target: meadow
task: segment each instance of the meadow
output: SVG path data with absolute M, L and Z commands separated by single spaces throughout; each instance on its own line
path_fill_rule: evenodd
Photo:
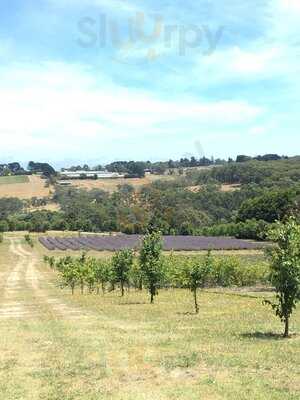
M 52 189 L 45 186 L 45 180 L 38 176 L 31 175 L 33 176 L 16 176 L 0 177 L 0 198 L 6 197 L 4 198 L 15 197 L 21 199 L 30 199 L 33 197 L 39 197 L 37 198 L 48 197 Z
M 82 400 L 107 399 L 113 400 L 146 399 L 249 399 L 298 399 L 300 394 L 299 376 L 300 354 L 299 334 L 286 341 L 281 338 L 282 326 L 271 310 L 262 304 L 262 298 L 273 296 L 272 292 L 262 289 L 212 289 L 202 291 L 199 295 L 200 314 L 195 316 L 191 293 L 187 290 L 172 289 L 160 291 L 155 303 L 150 305 L 147 291 L 129 290 L 122 299 L 118 291 L 99 295 L 75 292 L 73 297 L 68 289 L 59 288 L 56 272 L 48 268 L 43 261 L 44 250 L 35 242 L 33 250 L 19 235 L 4 239 L 0 249 L 0 272 L 1 280 L 0 303 L 0 397 L 6 400 L 21 399 Z M 300 333 L 300 314 L 298 309 L 292 319 L 292 330 Z
M 29 180 L 28 176 L 24 175 L 19 175 L 21 176 L 1 176 L 0 179 L 0 185 L 4 185 L 28 183 L 29 181 Z

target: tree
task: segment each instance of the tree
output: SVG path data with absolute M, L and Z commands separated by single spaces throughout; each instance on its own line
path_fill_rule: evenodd
M 244 162 L 251 161 L 252 158 L 248 156 L 244 155 L 238 155 L 236 159 L 236 162 L 239 163 Z
M 187 275 L 186 280 L 189 287 L 193 294 L 194 297 L 195 311 L 197 315 L 199 313 L 199 309 L 197 296 L 197 292 L 198 288 L 203 288 L 208 285 L 212 272 L 212 268 L 213 262 L 211 254 L 210 250 L 204 260 L 199 258 L 192 260 L 186 271 Z
M 10 216 L 11 216 L 15 215 L 19 213 L 23 210 L 24 204 L 20 199 L 16 198 L 1 198 L 0 201 L 0 220 L 4 220 Z
M 270 279 L 276 290 L 276 302 L 265 300 L 264 303 L 271 305 L 277 315 L 285 325 L 283 337 L 287 338 L 289 335 L 289 321 L 293 311 L 296 307 L 297 303 L 300 299 L 300 227 L 292 216 L 285 224 L 278 222 L 274 228 L 270 232 L 269 239 L 276 243 L 275 247 L 267 251 L 271 262 L 271 268 Z
M 81 294 L 85 293 L 84 292 L 85 281 L 86 282 L 87 282 L 87 278 L 89 273 L 89 269 L 87 257 L 85 251 L 79 258 L 75 260 L 75 263 L 77 263 L 77 269 L 79 281 L 80 282 Z
M 95 259 L 95 280 L 97 287 L 97 294 L 99 294 L 100 290 L 100 284 L 102 289 L 103 295 L 105 292 L 105 287 L 106 283 L 110 281 L 111 277 L 111 267 L 110 263 L 106 260 L 101 259 L 97 259 L 96 261 Z
M 33 173 L 37 173 L 38 172 L 43 173 L 43 175 L 48 177 L 56 174 L 56 172 L 54 168 L 50 165 L 47 163 L 43 163 L 30 161 L 28 164 L 28 170 Z
M 133 251 L 129 249 L 124 249 L 115 253 L 112 260 L 112 265 L 114 281 L 119 283 L 121 288 L 121 292 L 122 298 L 124 295 L 124 287 L 125 283 L 128 283 L 129 273 L 130 269 L 132 268 L 134 256 L 133 255 Z
M 152 305 L 154 301 L 154 297 L 158 294 L 158 288 L 163 276 L 162 265 L 162 246 L 163 248 L 162 236 L 160 232 L 154 232 L 146 235 L 143 240 L 142 247 L 140 253 L 140 264 L 142 273 L 144 277 L 145 282 L 149 290 L 150 296 L 150 301 Z
M 89 291 L 89 293 L 92 293 L 94 290 L 95 285 L 96 281 L 96 273 L 95 275 L 96 267 L 96 262 L 94 258 L 88 258 L 85 263 L 86 266 L 85 281 L 87 283 Z
M 7 222 L 8 221 L 0 221 L 0 232 L 3 233 L 9 231 L 9 226 Z
M 78 283 L 80 281 L 80 277 L 79 264 L 77 260 L 71 257 L 65 257 L 58 262 L 56 266 L 60 274 L 61 285 L 64 287 L 68 286 L 71 288 L 72 294 L 73 296 L 75 288 L 75 287 Z
M 290 190 L 273 190 L 267 192 L 260 196 L 255 197 L 252 199 L 245 200 L 242 204 L 238 212 L 238 220 L 244 222 L 247 220 L 255 219 L 258 220 L 263 220 L 271 223 L 277 220 L 281 220 L 289 214 L 290 214 L 292 210 L 296 208 L 296 195 L 294 191 Z

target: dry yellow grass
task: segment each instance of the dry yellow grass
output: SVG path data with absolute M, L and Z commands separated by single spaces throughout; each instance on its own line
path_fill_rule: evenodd
M 221 192 L 232 192 L 236 191 L 240 189 L 240 185 L 234 184 L 235 185 L 230 185 L 226 184 L 228 185 L 222 185 L 220 189 Z M 190 191 L 190 192 L 197 193 L 201 190 L 202 186 L 200 185 L 196 185 L 198 186 L 191 186 L 186 189 Z
M 45 180 L 41 179 L 41 177 L 37 176 L 29 176 L 29 182 L 21 183 L 16 183 L 6 184 L 0 185 L 0 197 L 16 197 L 23 200 L 32 198 L 33 197 L 41 198 L 44 197 L 48 197 L 50 194 L 51 188 L 45 186 Z
M 239 184 L 235 184 L 229 185 L 230 184 L 226 185 L 222 185 L 221 187 L 221 191 L 224 192 L 233 192 L 239 190 L 240 190 L 240 186 Z
M 36 207 L 32 207 L 28 208 L 29 213 L 30 212 L 37 211 L 45 211 L 43 210 L 55 212 L 60 210 L 60 208 L 59 204 L 55 203 L 49 203 L 49 204 L 42 206 Z
M 85 180 L 78 180 L 70 181 L 73 187 L 81 188 L 89 190 L 94 189 L 101 189 L 105 191 L 112 192 L 116 191 L 120 185 L 125 185 L 127 184 L 132 186 L 137 189 L 141 188 L 142 186 L 149 185 L 154 182 L 158 180 L 170 180 L 175 179 L 171 176 L 159 175 L 151 175 L 144 178 L 137 178 L 127 179 L 123 178 L 119 179 L 101 179 L 95 180 L 91 179 Z

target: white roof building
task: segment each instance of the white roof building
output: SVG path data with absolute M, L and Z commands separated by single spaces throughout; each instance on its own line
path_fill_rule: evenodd
M 89 178 L 93 178 L 97 177 L 97 179 L 111 179 L 124 178 L 124 175 L 117 173 L 105 171 L 90 171 L 81 170 L 77 171 L 64 171 L 60 173 L 60 177 L 63 179 L 78 179 Z

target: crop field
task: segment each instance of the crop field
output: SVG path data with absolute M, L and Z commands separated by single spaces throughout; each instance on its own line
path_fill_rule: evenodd
M 300 364 L 300 347 L 299 334 L 288 340 L 281 340 L 282 325 L 268 308 L 262 305 L 262 297 L 274 295 L 269 292 L 245 290 L 204 291 L 199 294 L 200 314 L 194 315 L 191 294 L 188 290 L 161 290 L 154 305 L 149 305 L 147 292 L 131 290 L 122 299 L 118 291 L 99 295 L 86 292 L 81 296 L 77 290 L 73 297 L 69 290 L 58 288 L 56 272 L 44 265 L 39 246 L 29 247 L 21 237 L 11 236 L 0 245 L 0 398 L 7 400 L 93 400 L 97 399 L 110 400 L 174 400 L 212 399 L 295 400 L 300 398 L 299 368 Z M 298 310 L 291 320 L 292 330 L 300 333 L 300 314 Z
M 115 251 L 126 248 L 134 249 L 139 248 L 143 236 L 135 235 L 117 235 L 115 236 L 84 236 L 75 238 L 73 237 L 40 237 L 39 240 L 44 247 L 49 250 L 80 250 L 89 249 L 99 251 Z M 191 236 L 164 236 L 163 240 L 165 251 L 191 251 L 214 250 L 253 250 L 262 249 L 266 244 L 230 238 Z
M 118 186 L 127 184 L 132 186 L 137 189 L 141 188 L 142 186 L 149 185 L 154 182 L 158 180 L 171 180 L 175 178 L 171 176 L 159 175 L 151 175 L 144 178 L 131 178 L 127 179 L 123 178 L 117 179 L 101 179 L 95 180 L 91 179 L 83 180 L 76 180 L 70 181 L 73 187 L 81 188 L 89 190 L 94 189 L 101 189 L 105 191 L 111 192 L 115 192 L 118 188 Z
M 16 197 L 22 199 L 29 199 L 33 197 L 39 197 L 37 198 L 48 197 L 50 194 L 51 188 L 45 187 L 45 181 L 38 176 L 15 176 L 9 177 L 0 178 L 0 197 Z

